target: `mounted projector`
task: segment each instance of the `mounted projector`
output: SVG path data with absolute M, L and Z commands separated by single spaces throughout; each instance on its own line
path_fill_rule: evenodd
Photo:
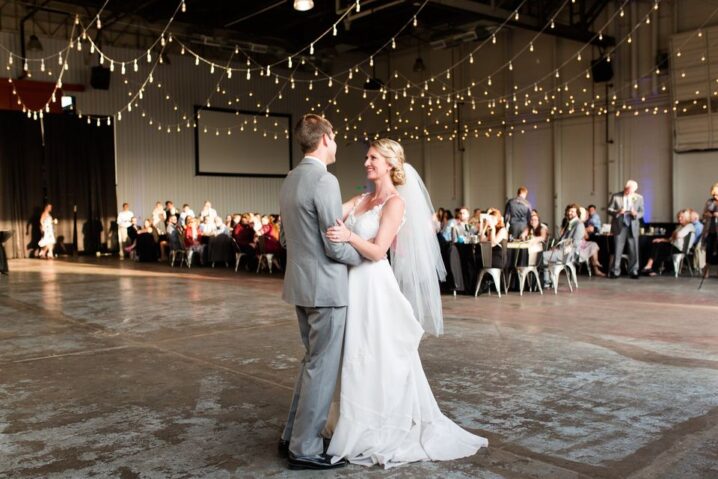
M 367 80 L 364 85 L 364 90 L 373 91 L 381 90 L 384 86 L 383 82 L 379 79 L 375 77 Z

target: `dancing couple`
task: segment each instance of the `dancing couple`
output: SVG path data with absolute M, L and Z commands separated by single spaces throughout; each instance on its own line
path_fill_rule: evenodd
M 432 223 L 433 208 L 427 192 L 417 172 L 404 159 L 403 147 L 395 141 L 383 139 L 372 142 L 364 164 L 368 180 L 374 183 L 374 192 L 356 196 L 342 206 L 338 181 L 326 168 L 336 161 L 337 148 L 331 123 L 319 116 L 308 113 L 298 123 L 294 131 L 305 158 L 288 175 L 279 191 L 282 226 L 280 240 L 288 253 L 282 299 L 296 307 L 300 333 L 306 352 L 301 364 L 286 426 L 279 444 L 280 453 L 287 456 L 290 469 L 333 469 L 350 463 L 390 467 L 416 461 L 449 460 L 473 455 L 489 441 L 467 432 L 441 413 L 424 373 L 417 348 L 425 331 L 439 336 L 443 327 L 439 280 L 445 273 Z M 391 247 L 391 266 L 385 255 Z M 336 389 L 339 404 L 333 403 Z

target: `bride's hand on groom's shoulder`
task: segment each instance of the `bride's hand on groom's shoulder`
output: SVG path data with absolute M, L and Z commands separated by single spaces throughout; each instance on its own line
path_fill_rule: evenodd
M 341 243 L 348 242 L 351 236 L 351 232 L 345 225 L 341 219 L 336 219 L 337 224 L 329 228 L 326 233 L 327 238 L 332 242 L 337 243 Z

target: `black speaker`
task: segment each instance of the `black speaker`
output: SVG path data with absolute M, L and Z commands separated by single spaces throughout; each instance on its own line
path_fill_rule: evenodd
M 110 85 L 110 69 L 99 65 L 91 68 L 91 76 L 90 83 L 92 88 L 102 90 L 108 90 Z
M 607 61 L 606 56 L 599 59 L 592 61 L 591 66 L 592 74 L 594 82 L 600 83 L 601 82 L 607 82 L 612 79 L 614 74 L 613 70 L 612 63 Z

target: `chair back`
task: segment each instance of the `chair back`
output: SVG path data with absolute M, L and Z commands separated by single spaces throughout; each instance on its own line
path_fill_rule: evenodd
M 492 259 L 492 246 L 490 241 L 484 241 L 479 243 L 481 253 L 482 265 L 483 268 L 490 268 Z
M 501 248 L 501 265 L 493 265 L 492 263 L 492 267 L 508 268 L 507 262 L 507 258 L 508 246 L 507 248 L 508 241 L 507 239 L 503 239 L 500 244 Z M 518 257 L 518 254 L 514 256 Z
M 260 235 L 257 240 L 257 250 L 259 254 L 263 254 L 265 253 L 265 249 L 266 239 L 264 235 Z
M 168 242 L 171 250 L 175 251 L 176 250 L 184 250 L 184 243 L 181 238 L 178 229 L 174 229 L 168 236 Z
M 695 236 L 695 232 L 692 232 L 684 238 L 684 242 L 682 250 L 683 255 L 684 254 L 688 254 L 693 243 Z

